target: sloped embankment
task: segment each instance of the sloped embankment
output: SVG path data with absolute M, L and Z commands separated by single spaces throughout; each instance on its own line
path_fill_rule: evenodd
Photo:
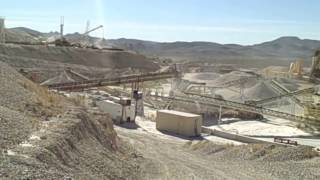
M 138 69 L 144 71 L 157 71 L 160 67 L 145 56 L 125 51 L 98 50 L 94 49 L 87 49 L 79 48 L 63 47 L 41 46 L 22 45 L 6 44 L 4 45 L 0 45 L 0 54 L 2 55 L 29 58 L 48 61 L 51 62 L 65 63 L 78 65 L 82 65 L 90 67 L 108 68 L 123 69 L 129 68 Z
M 48 117 L 53 116 L 61 112 L 61 109 L 59 104 L 63 102 L 62 98 L 50 93 L 45 89 L 34 84 L 30 81 L 26 79 L 7 64 L 0 62 L 0 135 L 0 149 L 13 145 L 15 145 L 23 141 L 27 137 L 30 132 L 38 127 L 40 121 Z
M 128 178 L 133 179 L 139 179 L 140 174 L 140 170 L 138 165 L 141 160 L 133 150 L 124 143 L 121 142 L 113 128 L 111 119 L 106 114 L 90 113 L 83 109 L 73 109 L 60 118 L 54 118 L 42 125 L 39 131 L 33 132 L 29 139 L 15 148 L 8 150 L 10 154 L 3 160 L 5 163 L 0 164 L 0 169 L 3 175 L 9 178 L 16 177 L 36 179 L 45 179 L 49 177 L 55 179 L 60 179 L 68 177 L 79 179 L 124 179 Z
M 131 147 L 121 141 L 114 130 L 112 122 L 108 115 L 97 112 L 90 112 L 84 107 L 51 93 L 27 80 L 13 69 L 5 64 L 0 62 L 0 130 L 0 150 L 2 154 L 0 157 L 0 177 L 7 179 L 62 179 L 67 177 L 71 177 L 85 179 L 139 179 L 140 173 L 140 169 L 138 165 L 143 159 L 138 156 Z

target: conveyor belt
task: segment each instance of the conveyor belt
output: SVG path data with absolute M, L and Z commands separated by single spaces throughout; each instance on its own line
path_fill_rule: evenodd
M 313 119 L 309 118 L 286 113 L 273 110 L 261 107 L 255 106 L 250 104 L 246 104 L 230 101 L 212 97 L 203 95 L 200 95 L 192 93 L 186 93 L 185 92 L 186 96 L 177 96 L 171 97 L 155 96 L 153 97 L 160 98 L 167 100 L 172 100 L 189 103 L 196 103 L 194 102 L 208 106 L 213 106 L 217 107 L 221 106 L 227 108 L 238 110 L 255 113 L 285 119 L 290 120 L 296 122 L 301 122 L 313 127 L 319 127 L 320 123 L 317 119 Z
M 248 76 L 250 77 L 245 77 L 241 78 L 241 77 L 238 79 L 232 81 L 228 81 L 224 83 L 220 84 L 219 83 L 219 87 L 227 88 L 228 87 L 236 85 L 236 84 L 245 83 L 253 79 L 257 79 L 257 77 L 255 76 Z
M 284 95 L 290 93 L 290 91 L 280 84 L 274 80 L 273 79 L 270 83 L 270 84 L 274 89 L 280 93 L 280 95 Z M 296 103 L 302 107 L 303 107 L 303 103 L 297 98 L 294 96 L 287 96 L 290 97 L 291 100 Z
M 302 94 L 307 93 L 312 93 L 314 92 L 314 88 L 312 87 L 313 88 L 309 88 L 296 91 L 287 93 L 286 94 L 282 94 L 282 95 L 269 98 L 258 101 L 252 102 L 253 103 L 256 105 L 260 105 L 268 103 L 274 101 L 278 100 L 285 97 L 291 97 L 293 96 Z
M 170 71 L 172 72 L 151 73 L 144 74 L 140 75 L 134 75 L 126 76 L 115 78 L 100 79 L 88 80 L 74 82 L 64 83 L 53 84 L 46 86 L 50 89 L 63 90 L 79 90 L 87 88 L 99 87 L 104 86 L 108 86 L 133 83 L 139 82 L 150 81 L 165 79 L 177 77 L 178 73 L 175 71 Z

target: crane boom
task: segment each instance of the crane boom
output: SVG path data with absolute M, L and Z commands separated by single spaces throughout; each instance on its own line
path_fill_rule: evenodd
M 87 31 L 87 32 L 84 33 L 84 35 L 88 35 L 88 34 L 101 28 L 103 28 L 103 25 L 101 25 L 97 27 Z

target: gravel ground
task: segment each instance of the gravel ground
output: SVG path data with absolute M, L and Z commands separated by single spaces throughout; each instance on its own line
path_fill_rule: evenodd
M 121 138 L 130 143 L 137 149 L 138 153 L 148 160 L 146 164 L 141 165 L 144 175 L 144 179 L 319 179 L 318 169 L 320 168 L 319 157 L 308 159 L 316 155 L 308 147 L 300 147 L 299 148 L 264 145 L 244 145 L 236 146 L 216 144 L 205 140 L 198 140 L 186 142 L 186 140 L 180 140 L 176 138 L 161 138 L 158 134 L 152 133 L 139 129 L 134 130 L 118 127 L 116 129 Z

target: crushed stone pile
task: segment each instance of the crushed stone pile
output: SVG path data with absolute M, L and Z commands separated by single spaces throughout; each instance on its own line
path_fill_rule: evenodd
M 215 79 L 211 84 L 214 86 L 219 86 L 225 83 L 238 80 L 242 78 L 244 79 L 249 78 L 251 79 L 243 84 L 245 86 L 243 87 L 249 88 L 256 84 L 259 80 L 253 76 L 247 73 L 243 72 L 234 71 L 229 73 L 228 73 L 221 76 Z M 239 83 L 236 83 L 232 86 L 236 87 L 239 87 Z
M 268 85 L 268 82 L 258 82 L 257 84 L 245 90 L 245 91 L 244 95 L 246 100 L 254 100 L 256 101 L 265 99 L 277 96 L 279 95 L 273 88 Z M 240 94 L 238 94 L 230 97 L 230 100 L 235 101 L 240 101 L 241 99 Z
M 250 88 L 245 91 L 245 95 L 248 99 L 259 100 L 260 100 L 273 97 L 278 96 L 278 95 L 273 88 L 269 86 L 267 82 L 259 82 L 254 86 Z

